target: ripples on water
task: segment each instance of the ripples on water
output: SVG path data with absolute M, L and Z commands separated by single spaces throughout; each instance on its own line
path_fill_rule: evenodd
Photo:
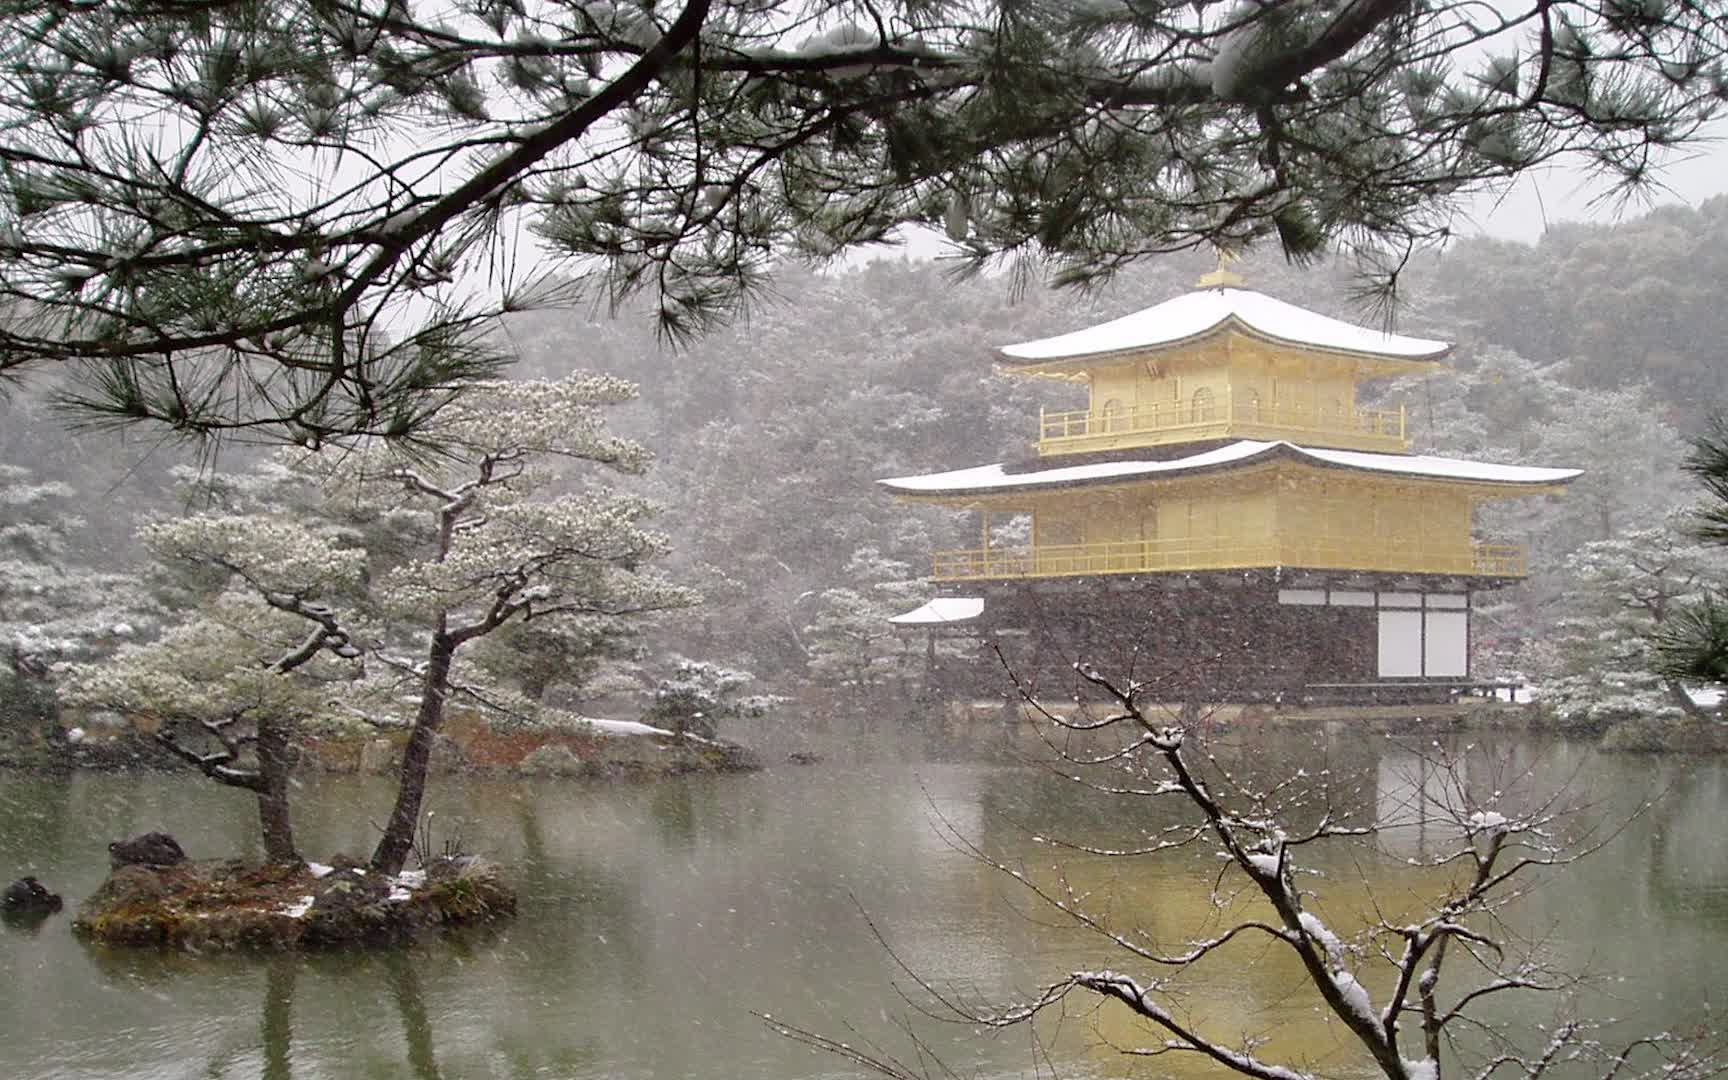
M 1130 841 L 1147 827 L 1117 800 L 1086 797 L 1050 775 L 1027 769 L 884 763 L 777 769 L 756 776 L 686 779 L 645 786 L 438 781 L 432 803 L 442 821 L 459 822 L 466 845 L 506 862 L 522 889 L 522 916 L 505 928 L 381 951 L 304 956 L 193 956 L 86 949 L 71 939 L 65 914 L 33 931 L 0 927 L 0 980 L 14 991 L 0 1010 L 0 1077 L 440 1077 L 801 1078 L 869 1075 L 772 1035 L 752 1011 L 904 1053 L 896 1022 L 909 1011 L 894 990 L 907 983 L 869 931 L 862 908 L 907 964 L 962 993 L 1000 999 L 1077 967 L 1122 962 L 1090 935 L 1052 928 L 1008 882 L 945 842 L 931 813 L 1036 875 L 1054 858 L 1026 829 L 1098 842 Z M 1608 1011 L 1659 1027 L 1690 1021 L 1719 984 L 1715 959 L 1728 954 L 1728 770 L 1556 749 L 1539 758 L 1548 776 L 1583 770 L 1583 788 L 1616 813 L 1658 787 L 1670 795 L 1599 855 L 1524 906 L 1517 916 L 1572 961 L 1610 975 Z M 246 799 L 188 777 L 0 774 L 0 873 L 34 873 L 70 898 L 87 894 L 105 874 L 107 840 L 152 828 L 171 830 L 196 858 L 256 852 Z M 1258 947 L 1190 982 L 1192 1008 L 1231 1031 L 1281 1030 L 1279 1046 L 1308 1055 L 1332 1075 L 1357 1071 L 1285 965 Z M 1150 868 L 1065 857 L 1070 877 L 1127 921 L 1175 942 L 1199 926 L 1217 863 L 1208 851 Z M 301 845 L 309 853 L 366 852 L 391 791 L 379 780 L 313 779 L 299 794 Z M 965 1074 L 1033 1076 L 1033 1058 L 1024 1031 L 990 1039 L 965 1027 L 918 1024 L 926 1039 Z M 1048 1034 L 1066 1075 L 1125 1075 L 1099 1042 L 1137 1036 L 1122 1016 L 1077 1009 Z M 1332 925 L 1420 886 L 1417 876 L 1385 863 L 1365 885 L 1341 852 L 1318 881 Z M 1327 759 L 1356 769 L 1382 819 L 1397 815 L 1395 790 L 1412 758 L 1361 739 Z M 1314 751 L 1290 746 L 1250 767 L 1284 768 Z M 1166 1059 L 1134 1075 L 1202 1074 L 1204 1069 Z

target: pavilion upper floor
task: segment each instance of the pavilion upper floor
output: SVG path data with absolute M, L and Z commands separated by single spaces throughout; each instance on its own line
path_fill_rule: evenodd
M 1403 407 L 1364 404 L 1358 390 L 1366 379 L 1430 373 L 1449 347 L 1442 342 L 1379 333 L 1321 316 L 1249 290 L 1203 289 L 1097 327 L 999 349 L 999 365 L 1005 373 L 1082 383 L 1088 392 L 1086 408 L 1041 412 L 1037 444 L 1041 456 L 1124 450 L 1223 439 L 1289 440 L 1311 446 L 1390 453 L 1407 452 L 1411 439 Z
M 1527 573 L 1525 550 L 1517 544 L 1485 541 L 1473 532 L 1474 508 L 1487 499 L 1558 492 L 1577 471 L 1474 463 L 1439 458 L 1311 449 L 1285 443 L 1241 442 L 1185 458 L 1111 462 L 1014 472 L 995 466 L 883 482 L 906 499 L 972 509 L 980 514 L 977 545 L 932 553 L 932 576 L 939 581 L 1004 580 L 1097 575 L 1279 568 L 1514 579 Z

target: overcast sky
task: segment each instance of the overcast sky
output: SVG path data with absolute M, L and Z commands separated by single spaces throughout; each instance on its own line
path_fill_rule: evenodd
M 1654 191 L 1647 202 L 1635 201 L 1616 210 L 1615 205 L 1591 205 L 1605 186 L 1576 170 L 1550 169 L 1523 179 L 1503 198 L 1482 197 L 1460 230 L 1466 234 L 1482 234 L 1534 243 L 1548 225 L 1568 221 L 1612 222 L 1617 217 L 1637 217 L 1651 206 L 1680 203 L 1695 206 L 1714 195 L 1728 193 L 1728 123 L 1720 122 L 1715 125 L 1717 141 L 1669 162 L 1659 176 L 1667 191 Z

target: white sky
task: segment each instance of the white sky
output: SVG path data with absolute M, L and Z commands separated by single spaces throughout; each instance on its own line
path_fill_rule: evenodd
M 1697 148 L 1668 162 L 1657 176 L 1667 190 L 1655 190 L 1646 200 L 1618 206 L 1596 202 L 1606 186 L 1578 170 L 1548 169 L 1527 176 L 1502 197 L 1480 196 L 1466 221 L 1458 223 L 1462 235 L 1485 235 L 1526 242 L 1536 241 L 1548 225 L 1568 221 L 1610 222 L 1639 216 L 1653 206 L 1675 204 L 1694 206 L 1715 195 L 1728 193 L 1728 121 L 1720 121 L 1714 125 L 1715 142 Z
M 1454 228 L 1458 236 L 1482 235 L 1534 244 L 1548 226 L 1574 220 L 1605 224 L 1640 216 L 1655 206 L 1681 204 L 1694 207 L 1715 195 L 1728 194 L 1728 119 L 1714 123 L 1714 141 L 1700 145 L 1664 164 L 1656 176 L 1662 186 L 1629 203 L 1601 199 L 1607 185 L 1580 169 L 1555 167 L 1528 174 L 1506 192 L 1481 194 Z M 920 228 L 904 229 L 905 242 L 899 247 L 866 249 L 841 260 L 840 266 L 862 265 L 876 259 L 930 259 L 948 252 L 946 240 L 938 233 Z

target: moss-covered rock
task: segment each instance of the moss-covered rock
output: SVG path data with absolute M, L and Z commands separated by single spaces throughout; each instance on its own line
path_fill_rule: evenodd
M 184 948 L 301 948 L 397 940 L 427 929 L 487 922 L 513 915 L 517 901 L 493 864 L 472 857 L 438 858 L 424 868 L 392 877 L 373 872 L 353 860 L 337 859 L 330 868 L 288 863 L 253 867 L 238 862 L 186 863 L 170 867 L 125 866 L 115 871 L 84 904 L 73 926 L 74 932 L 90 941 L 110 945 Z
M 541 777 L 572 777 L 590 774 L 598 774 L 598 770 L 592 769 L 572 750 L 565 745 L 549 744 L 540 747 L 527 754 L 516 767 L 514 771 L 524 776 Z

